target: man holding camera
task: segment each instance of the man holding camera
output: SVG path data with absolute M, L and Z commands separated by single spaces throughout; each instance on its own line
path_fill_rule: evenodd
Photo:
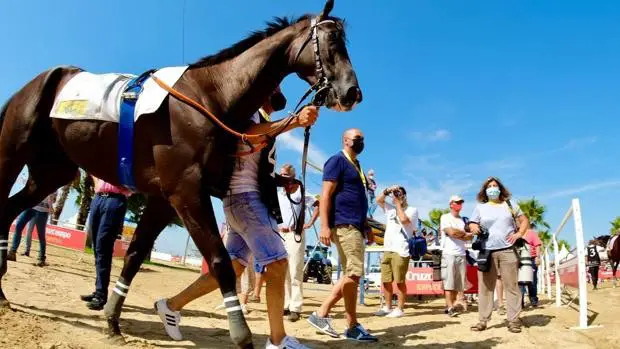
M 465 231 L 465 221 L 460 215 L 464 201 L 459 195 L 452 195 L 449 200 L 450 212 L 443 214 L 440 219 L 440 223 L 442 254 L 441 266 L 443 286 L 447 305 L 447 314 L 451 317 L 457 316 L 458 314 L 454 306 L 459 292 L 464 292 L 466 281 L 466 252 L 465 241 L 472 239 L 473 235 Z
M 381 266 L 381 275 L 386 303 L 376 314 L 378 316 L 385 316 L 391 318 L 398 318 L 404 315 L 404 307 L 406 295 L 406 274 L 408 270 L 410 257 L 409 250 L 409 238 L 413 237 L 417 227 L 418 213 L 417 209 L 408 205 L 405 189 L 401 186 L 392 186 L 381 193 L 377 198 L 377 204 L 384 210 L 386 217 L 386 227 L 384 237 L 384 251 Z M 398 306 L 393 309 L 392 304 L 392 297 L 394 293 L 393 286 L 394 281 L 396 283 L 397 289 Z M 392 204 L 385 202 L 387 196 L 391 198 Z

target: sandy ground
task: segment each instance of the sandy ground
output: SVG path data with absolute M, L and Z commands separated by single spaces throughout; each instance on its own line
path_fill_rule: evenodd
M 90 311 L 79 299 L 79 295 L 91 292 L 94 284 L 93 256 L 50 247 L 48 256 L 49 266 L 42 268 L 33 266 L 34 259 L 18 256 L 18 261 L 9 263 L 9 270 L 3 282 L 4 291 L 11 302 L 11 310 L 0 310 L 0 348 L 43 348 L 48 349 L 107 348 L 231 348 L 225 312 L 213 310 L 222 300 L 218 292 L 193 302 L 183 313 L 181 328 L 186 340 L 179 342 L 169 340 L 152 306 L 156 299 L 174 294 L 196 278 L 198 272 L 149 265 L 136 277 L 126 303 L 121 324 L 127 342 L 123 345 L 110 344 L 102 333 L 105 323 L 100 312 Z M 584 330 L 572 330 L 579 320 L 575 306 L 556 308 L 543 297 L 544 308 L 522 312 L 524 328 L 520 335 L 508 333 L 502 318 L 495 314 L 488 331 L 473 334 L 468 328 L 478 320 L 475 306 L 457 318 L 449 318 L 443 314 L 443 299 L 430 298 L 420 301 L 412 299 L 404 317 L 399 319 L 378 318 L 372 314 L 378 309 L 379 299 L 367 299 L 367 306 L 359 306 L 360 322 L 381 340 L 374 348 L 408 347 L 441 349 L 448 348 L 600 348 L 620 348 L 620 289 L 612 289 L 608 282 L 600 291 L 590 292 L 589 305 L 594 324 L 603 327 Z M 353 348 L 361 345 L 317 334 L 303 320 L 296 323 L 286 322 L 287 331 L 312 348 Z M 265 304 L 250 304 L 251 312 L 247 318 L 254 335 L 254 343 L 257 348 L 263 348 L 268 331 Z M 307 283 L 304 317 L 308 316 L 327 295 L 327 287 Z M 343 305 L 339 304 L 334 311 L 336 329 L 342 330 L 344 325 Z M 122 261 L 115 261 L 112 282 L 118 277 Z

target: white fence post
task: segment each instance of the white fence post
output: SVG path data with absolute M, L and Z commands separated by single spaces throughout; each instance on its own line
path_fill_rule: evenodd
M 545 277 L 546 281 L 546 290 L 548 299 L 551 299 L 552 295 L 551 292 L 551 279 L 550 277 L 551 273 L 550 269 L 549 256 L 548 247 L 546 247 L 545 250 L 545 256 L 544 254 L 546 268 L 545 269 L 546 273 Z
M 588 328 L 587 317 L 588 312 L 587 307 L 588 300 L 587 293 L 587 284 L 585 260 L 586 256 L 585 251 L 582 220 L 579 200 L 576 197 L 572 202 L 574 221 L 576 236 L 577 253 L 579 292 L 580 316 L 579 327 L 583 329 Z

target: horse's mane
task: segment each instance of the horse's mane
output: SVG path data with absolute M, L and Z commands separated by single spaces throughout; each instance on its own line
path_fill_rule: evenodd
M 190 65 L 190 68 L 197 67 L 203 67 L 218 64 L 238 56 L 258 43 L 267 38 L 290 26 L 305 20 L 311 19 L 314 15 L 306 14 L 295 19 L 291 19 L 286 17 L 274 17 L 273 20 L 266 23 L 266 27 L 262 30 L 254 31 L 249 34 L 246 38 L 227 48 L 223 49 L 215 54 L 203 57 L 196 62 Z M 342 28 L 345 21 L 339 18 L 330 16 L 329 19 L 336 21 Z

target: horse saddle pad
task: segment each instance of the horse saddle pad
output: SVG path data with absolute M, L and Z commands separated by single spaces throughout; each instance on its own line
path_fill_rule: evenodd
M 76 120 L 98 120 L 118 123 L 120 118 L 121 97 L 129 82 L 137 76 L 133 75 L 113 73 L 101 74 L 95 74 L 88 72 L 80 72 L 68 81 L 56 98 L 50 116 L 56 118 Z M 141 115 L 155 112 L 169 93 L 157 85 L 150 76 L 143 84 L 143 89 L 138 98 L 135 109 L 134 120 L 138 119 Z M 172 87 L 187 69 L 187 65 L 178 67 L 167 67 L 156 71 L 153 75 Z

